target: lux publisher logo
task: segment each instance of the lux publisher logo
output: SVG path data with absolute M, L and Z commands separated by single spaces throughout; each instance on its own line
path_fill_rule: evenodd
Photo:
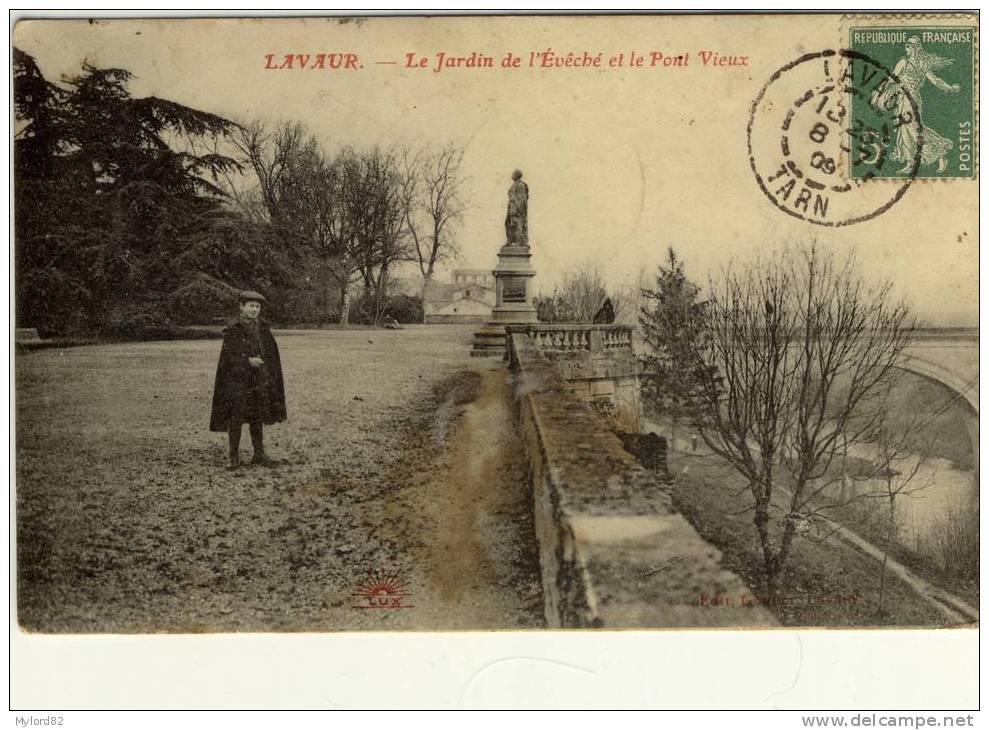
M 373 609 L 415 608 L 404 602 L 409 595 L 407 581 L 396 571 L 375 569 L 369 571 L 353 595 L 358 601 L 353 608 Z

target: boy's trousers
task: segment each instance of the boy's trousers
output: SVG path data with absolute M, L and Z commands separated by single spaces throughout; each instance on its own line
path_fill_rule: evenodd
M 249 423 L 250 434 L 255 455 L 260 456 L 264 454 L 263 441 L 263 427 L 262 422 L 258 421 Z M 235 426 L 231 426 L 228 432 L 229 442 L 230 456 L 232 460 L 239 454 L 239 448 L 243 424 L 238 424 Z

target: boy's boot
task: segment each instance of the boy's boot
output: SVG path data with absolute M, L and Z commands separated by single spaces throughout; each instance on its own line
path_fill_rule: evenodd
M 250 423 L 250 431 L 254 453 L 252 464 L 268 466 L 274 465 L 274 462 L 267 457 L 264 451 L 263 440 L 263 427 L 261 423 Z
M 239 424 L 236 428 L 232 427 L 228 430 L 229 444 L 229 462 L 226 468 L 229 471 L 237 470 L 240 466 L 239 451 L 239 446 L 241 434 L 241 427 Z

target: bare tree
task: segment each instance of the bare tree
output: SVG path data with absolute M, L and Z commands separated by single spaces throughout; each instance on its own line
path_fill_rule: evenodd
M 639 318 L 645 297 L 645 292 L 651 282 L 651 273 L 647 267 L 640 266 L 633 277 L 631 277 L 620 291 L 620 298 L 623 303 L 620 314 L 616 312 L 616 321 L 639 327 Z
M 343 188 L 343 201 L 352 229 L 351 257 L 363 281 L 365 298 L 371 297 L 374 307 L 373 318 L 374 324 L 380 324 L 384 310 L 392 265 L 409 257 L 406 218 L 400 173 L 395 153 L 375 148 L 367 152 L 348 159 Z
M 340 324 L 349 324 L 350 291 L 357 278 L 356 250 L 357 244 L 351 206 L 345 205 L 347 178 L 345 161 L 352 153 L 346 150 L 330 160 L 315 147 L 307 146 L 305 153 L 298 157 L 299 165 L 286 177 L 281 194 L 291 201 L 295 224 L 300 227 L 310 249 L 323 264 L 325 272 L 332 281 L 338 296 L 337 304 Z
M 830 474 L 818 480 L 810 492 L 799 515 L 805 523 L 803 534 L 815 541 L 823 541 L 842 528 L 834 517 L 835 511 L 850 506 L 859 508 L 860 518 L 872 524 L 881 519 L 879 530 L 883 553 L 881 562 L 877 610 L 881 615 L 884 611 L 887 563 L 892 544 L 899 539 L 900 523 L 898 508 L 898 497 L 914 495 L 934 484 L 929 468 L 930 454 L 934 453 L 936 437 L 926 437 L 928 421 L 916 412 L 906 417 L 893 417 L 892 409 L 884 407 L 872 431 L 864 435 L 856 454 L 856 467 L 851 474 L 846 461 L 849 445 L 843 442 L 840 466 L 836 475 Z
M 333 159 L 328 158 L 315 138 L 299 122 L 284 122 L 272 130 L 257 121 L 242 128 L 234 140 L 242 159 L 254 171 L 257 181 L 256 188 L 241 191 L 236 181 L 228 180 L 228 186 L 241 208 L 258 216 L 261 208 L 281 239 L 314 269 L 310 274 L 324 273 L 338 297 L 336 301 L 341 323 L 347 324 L 349 316 L 349 295 L 357 273 L 354 251 L 357 247 L 352 216 L 353 208 L 345 205 L 345 193 L 347 162 L 356 155 L 346 150 Z
M 286 187 L 291 185 L 291 177 L 304 168 L 304 158 L 318 152 L 317 145 L 300 122 L 283 122 L 272 131 L 261 121 L 254 121 L 238 130 L 238 134 L 233 137 L 233 142 L 240 154 L 241 160 L 249 165 L 257 177 L 259 195 L 273 225 L 278 226 L 291 221 L 289 206 L 290 201 L 286 198 Z
M 559 286 L 555 287 L 551 295 L 547 297 L 539 297 L 536 302 L 539 320 L 544 322 L 575 323 L 591 323 L 605 299 L 610 299 L 617 320 L 627 308 L 627 292 L 611 291 L 597 266 L 574 269 L 567 273 Z
M 700 385 L 693 424 L 706 444 L 746 479 L 762 554 L 767 591 L 774 593 L 804 513 L 824 487 L 817 484 L 848 445 L 868 442 L 883 419 L 887 395 L 896 367 L 910 339 L 913 322 L 906 304 L 891 301 L 891 286 L 887 283 L 871 290 L 856 274 L 851 259 L 840 265 L 814 245 L 787 249 L 770 260 L 726 272 L 721 281 L 710 286 L 704 332 L 692 350 Z M 774 513 L 774 499 L 787 505 L 782 515 Z
M 454 235 L 456 225 L 460 222 L 464 207 L 461 197 L 461 165 L 464 151 L 453 146 L 448 146 L 435 153 L 423 151 L 413 154 L 407 150 L 403 153 L 401 165 L 401 192 L 405 215 L 405 221 L 411 241 L 412 257 L 418 266 L 422 279 L 422 295 L 424 299 L 437 265 L 456 256 L 457 247 Z

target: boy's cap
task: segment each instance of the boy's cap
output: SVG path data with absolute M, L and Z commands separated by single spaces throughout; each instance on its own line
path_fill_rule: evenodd
M 260 303 L 266 302 L 265 296 L 253 290 L 242 290 L 239 295 L 239 303 L 243 303 L 251 301 L 256 301 Z

